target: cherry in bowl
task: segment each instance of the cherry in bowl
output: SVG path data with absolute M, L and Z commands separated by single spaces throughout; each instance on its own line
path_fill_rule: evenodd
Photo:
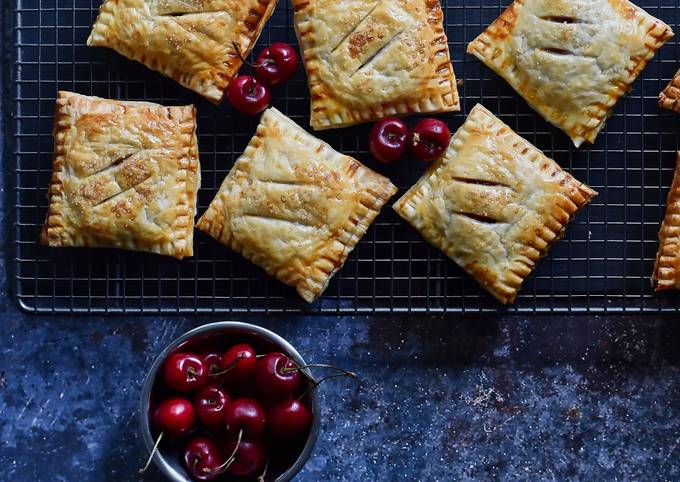
M 194 402 L 194 410 L 199 421 L 202 425 L 208 428 L 223 428 L 225 421 L 225 414 L 231 403 L 228 393 L 220 385 L 212 384 L 204 387 L 195 395 Z
M 222 371 L 221 366 L 221 354 L 214 351 L 209 351 L 204 353 L 200 354 L 200 357 L 203 362 L 204 368 L 207 374 L 215 376 Z M 212 380 L 215 381 L 215 379 Z
M 217 479 L 223 473 L 221 469 L 226 460 L 221 448 L 213 440 L 203 437 L 199 437 L 189 441 L 184 450 L 184 464 L 193 479 L 200 481 L 208 481 Z
M 239 477 L 256 477 L 262 474 L 267 463 L 267 454 L 265 446 L 260 439 L 252 439 L 240 438 L 233 436 L 229 438 L 225 448 L 231 454 L 233 459 L 227 468 L 229 473 Z
M 188 332 L 172 342 L 156 359 L 148 373 L 142 388 L 140 408 L 143 441 L 150 453 L 160 432 L 154 421 L 153 412 L 163 400 L 174 397 L 183 398 L 193 405 L 195 420 L 191 428 L 180 437 L 163 436 L 153 460 L 162 473 L 170 480 L 177 482 L 189 482 L 201 479 L 190 473 L 184 460 L 189 442 L 195 439 L 205 438 L 215 443 L 220 450 L 203 452 L 192 447 L 193 460 L 200 456 L 203 465 L 207 468 L 213 467 L 218 460 L 223 467 L 230 454 L 229 443 L 238 437 L 238 433 L 228 430 L 224 421 L 221 427 L 205 428 L 200 420 L 196 401 L 199 393 L 211 395 L 204 397 L 207 408 L 220 404 L 220 396 L 212 391 L 215 385 L 222 388 L 228 398 L 227 407 L 242 398 L 262 398 L 254 381 L 255 376 L 245 364 L 246 372 L 252 373 L 244 380 L 220 380 L 230 363 L 223 359 L 229 348 L 242 344 L 250 345 L 254 353 L 261 356 L 253 361 L 258 362 L 263 359 L 262 354 L 281 353 L 296 367 L 305 367 L 306 363 L 293 347 L 281 337 L 270 331 L 255 325 L 233 322 L 220 322 L 202 326 Z M 250 436 L 242 433 L 243 446 L 239 448 L 239 460 L 231 463 L 215 480 L 255 480 L 266 469 L 268 482 L 291 480 L 307 461 L 315 444 L 320 424 L 319 417 L 320 410 L 316 390 L 308 390 L 313 384 L 311 374 L 303 375 L 296 371 L 300 376 L 299 385 L 294 395 L 302 399 L 312 418 L 301 433 L 285 439 L 273 438 L 266 422 L 264 432 L 257 436 Z M 203 363 L 207 374 L 205 384 L 195 391 L 187 393 L 178 392 L 166 386 L 163 375 L 164 361 L 176 353 L 194 353 L 200 359 L 210 352 L 217 353 L 221 358 L 220 370 L 216 371 L 207 360 Z M 282 402 L 292 397 L 287 397 L 260 403 L 266 419 L 270 407 L 275 400 Z M 254 476 L 240 477 L 237 473 L 250 473 L 256 468 L 261 470 Z M 262 466 L 261 447 L 265 450 L 265 467 Z M 205 470 L 199 475 L 210 480 L 211 475 Z M 140 454 L 140 466 L 149 454 Z M 257 446 L 258 440 L 264 444 Z
M 242 383 L 254 376 L 257 362 L 257 355 L 255 349 L 249 344 L 245 343 L 242 343 L 231 346 L 221 357 L 220 368 L 222 372 L 221 377 L 227 385 L 232 385 Z
M 186 434 L 193 428 L 196 417 L 196 412 L 193 405 L 186 399 L 179 397 L 172 397 L 161 402 L 154 411 L 153 422 L 157 429 L 162 433 L 172 437 L 180 437 Z
M 300 367 L 284 353 L 267 353 L 262 359 L 258 361 L 255 371 L 255 381 L 258 389 L 262 395 L 268 398 L 276 399 L 285 398 L 291 395 L 299 389 L 301 381 Z
M 266 417 L 265 412 L 261 405 L 257 400 L 249 398 L 241 398 L 231 402 L 225 411 L 224 418 L 224 425 L 227 431 L 232 435 L 237 435 L 240 431 L 245 437 L 252 438 L 262 435 L 266 427 Z
M 165 362 L 163 368 L 163 377 L 166 384 L 175 391 L 186 393 L 200 389 L 208 381 L 207 374 L 203 361 L 198 355 L 188 352 L 172 354 Z
M 311 423 L 312 415 L 304 403 L 296 398 L 289 398 L 284 400 L 278 401 L 269 406 L 267 413 L 267 420 L 270 433 L 276 438 L 292 437 L 300 433 Z

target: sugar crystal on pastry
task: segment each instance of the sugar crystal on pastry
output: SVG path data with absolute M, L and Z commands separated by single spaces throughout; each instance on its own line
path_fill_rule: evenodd
M 389 116 L 421 113 L 460 111 L 458 92 L 443 22 L 443 14 L 439 0 L 292 0 L 295 11 L 295 26 L 307 73 L 311 96 L 311 126 L 316 130 L 335 128 L 371 121 Z
M 363 236 L 382 207 L 396 191 L 389 179 L 371 170 L 352 157 L 337 152 L 329 145 L 311 135 L 275 108 L 269 108 L 263 114 L 254 136 L 223 182 L 213 201 L 197 223 L 197 227 L 228 247 L 236 251 L 284 283 L 294 287 L 304 300 L 311 302 L 322 294 L 334 274 L 341 269 L 348 255 Z
M 431 166 L 415 185 L 393 205 L 397 213 L 416 228 L 425 239 L 453 260 L 502 303 L 513 303 L 523 283 L 552 244 L 560 239 L 572 217 L 596 195 L 594 191 L 571 176 L 535 147 L 521 137 L 481 105 L 477 105 L 453 137 L 445 154 Z
M 57 98 L 54 128 L 55 147 L 52 177 L 48 193 L 48 212 L 40 237 L 41 243 L 54 247 L 86 246 L 93 247 L 108 247 L 151 252 L 181 258 L 193 255 L 193 221 L 196 210 L 196 194 L 201 181 L 196 134 L 196 111 L 192 105 L 167 107 L 147 102 L 117 101 L 59 91 Z
M 593 143 L 616 104 L 630 89 L 632 85 L 659 48 L 674 35 L 670 27 L 627 0 L 515 0 L 490 26 L 468 45 L 468 53 L 473 54 L 502 77 L 538 112 L 548 121 L 564 131 L 578 148 L 583 142 Z

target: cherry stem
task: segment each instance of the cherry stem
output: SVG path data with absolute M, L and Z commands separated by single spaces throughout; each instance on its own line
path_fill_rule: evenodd
M 150 465 L 154 455 L 157 451 L 160 442 L 165 432 L 161 432 L 156 441 L 154 445 L 147 461 L 143 468 L 139 469 L 138 474 L 143 475 Z
M 338 373 L 331 375 L 327 376 L 316 381 L 301 394 L 296 400 L 300 401 L 312 391 L 322 383 L 327 380 L 334 378 L 348 376 L 357 380 L 358 376 L 356 373 L 343 370 L 343 373 Z
M 232 44 L 240 60 L 245 64 L 249 66 L 254 69 L 275 63 L 274 61 L 270 59 L 266 59 L 263 63 L 259 64 L 254 64 L 246 60 L 242 55 L 239 48 L 236 43 L 232 41 Z
M 233 369 L 244 356 L 241 354 L 237 356 L 237 357 L 232 363 L 223 370 L 221 371 L 208 373 L 208 376 L 219 376 L 224 374 L 228 372 Z
M 236 455 L 242 439 L 244 428 L 240 428 L 236 444 L 234 449 L 231 454 L 223 464 L 219 466 L 212 470 L 207 468 L 203 468 L 204 472 L 209 472 L 213 474 L 217 474 L 224 473 L 235 460 L 236 459 Z
M 235 459 L 237 452 L 241 442 L 244 430 L 242 427 L 239 431 L 239 432 L 236 444 L 234 449 L 228 459 L 226 463 L 225 471 L 231 464 Z
M 284 367 L 281 370 L 281 372 L 286 373 L 303 370 L 307 368 L 323 368 L 332 369 L 340 372 L 345 375 L 353 378 L 357 378 L 357 374 L 353 372 L 337 367 L 331 365 L 323 364 L 308 364 L 308 365 L 293 367 L 292 368 Z
M 265 482 L 265 478 L 268 470 L 269 460 L 268 458 L 265 465 L 265 466 L 261 475 L 259 476 L 258 477 L 257 481 L 260 482 Z

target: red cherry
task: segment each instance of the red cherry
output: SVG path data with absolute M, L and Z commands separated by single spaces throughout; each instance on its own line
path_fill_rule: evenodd
M 285 82 L 293 76 L 297 67 L 298 57 L 296 51 L 289 44 L 281 42 L 277 42 L 262 50 L 257 58 L 255 71 L 255 75 L 264 82 L 270 85 L 276 85 Z
M 267 461 L 267 454 L 263 443 L 258 440 L 250 440 L 242 438 L 239 442 L 237 437 L 231 436 L 225 446 L 224 453 L 234 453 L 234 458 L 232 463 L 228 465 L 228 472 L 239 477 L 253 477 L 261 473 Z
M 207 352 L 200 355 L 204 365 L 204 368 L 207 374 L 210 375 L 220 372 L 221 370 L 220 366 L 221 362 L 221 357 L 219 353 L 215 352 Z M 214 381 L 217 377 L 210 379 Z
M 386 118 L 375 123 L 370 133 L 369 140 L 369 148 L 374 157 L 379 161 L 386 164 L 393 162 L 400 158 L 404 153 L 411 139 L 411 135 L 405 122 L 396 118 Z
M 242 382 L 247 379 L 253 377 L 257 361 L 256 353 L 253 347 L 248 344 L 237 344 L 229 349 L 222 355 L 220 367 L 222 371 L 228 370 L 222 376 L 226 384 L 231 383 Z
M 194 400 L 195 411 L 200 422 L 207 427 L 214 428 L 222 428 L 224 425 L 224 414 L 226 409 L 230 402 L 229 397 L 225 391 L 216 385 L 212 384 L 204 387 L 198 392 Z
M 190 353 L 177 353 L 170 356 L 165 362 L 163 374 L 165 382 L 170 388 L 180 392 L 191 392 L 199 389 L 207 383 L 203 361 L 197 355 Z
M 270 406 L 267 412 L 267 417 L 269 429 L 273 436 L 282 438 L 295 436 L 301 432 L 310 425 L 312 417 L 310 412 L 302 402 L 293 398 L 279 401 Z
M 224 414 L 224 421 L 227 431 L 232 434 L 238 434 L 239 431 L 243 430 L 243 436 L 248 437 L 254 437 L 263 433 L 266 426 L 266 415 L 261 405 L 257 400 L 248 398 L 241 398 L 235 400 L 228 404 Z
M 179 437 L 187 433 L 193 427 L 195 419 L 195 411 L 193 405 L 188 401 L 179 397 L 175 397 L 162 401 L 157 407 L 153 414 L 153 424 L 160 432 L 145 464 L 139 471 L 139 475 L 143 475 L 150 465 L 162 439 L 165 434 L 174 437 Z
M 253 76 L 245 75 L 237 77 L 230 82 L 227 93 L 228 98 L 233 107 L 239 112 L 250 115 L 254 115 L 259 113 L 266 109 L 270 102 L 270 94 L 268 88 L 260 81 Z
M 153 422 L 157 429 L 174 437 L 178 437 L 184 435 L 193 427 L 195 419 L 195 411 L 193 405 L 188 401 L 179 397 L 174 397 L 163 401 L 159 404 L 154 412 L 153 418 Z
M 437 119 L 424 119 L 417 123 L 413 129 L 412 150 L 415 156 L 424 161 L 432 161 L 440 157 L 444 152 L 448 146 L 451 138 L 451 132 L 445 123 Z
M 185 447 L 184 456 L 184 463 L 191 477 L 197 480 L 204 481 L 212 480 L 218 477 L 223 472 L 219 468 L 224 464 L 225 459 L 222 451 L 216 443 L 209 439 L 204 437 L 200 437 L 191 440 Z
M 278 399 L 286 398 L 295 392 L 300 385 L 300 374 L 297 369 L 298 365 L 282 353 L 269 353 L 258 361 L 255 373 L 255 378 L 258 389 L 262 394 L 268 397 Z

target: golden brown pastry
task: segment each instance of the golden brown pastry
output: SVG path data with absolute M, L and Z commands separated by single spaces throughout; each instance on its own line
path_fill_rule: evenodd
M 674 35 L 670 27 L 627 0 L 515 0 L 494 23 L 468 46 L 468 52 L 474 55 L 504 78 L 527 102 L 547 120 L 567 133 L 578 148 L 585 140 L 592 144 L 618 100 L 624 95 L 658 49 Z
M 327 144 L 309 134 L 275 108 L 269 108 L 263 115 L 255 135 L 224 181 L 208 209 L 198 221 L 197 227 L 225 245 L 236 251 L 283 282 L 294 287 L 306 301 L 311 302 L 321 295 L 333 274 L 342 267 L 349 253 L 360 240 L 383 205 L 397 191 L 388 179 L 367 168 L 355 159 L 338 153 Z
M 197 146 L 195 110 L 193 106 L 166 107 L 152 103 L 115 101 L 59 91 L 56 106 L 54 130 L 55 147 L 52 178 L 48 195 L 48 212 L 40 237 L 41 243 L 55 247 L 81 246 L 118 248 L 151 252 L 181 258 L 193 255 L 193 221 L 196 210 L 196 195 L 200 182 L 200 170 Z
M 311 96 L 311 126 L 316 130 L 341 127 L 369 121 L 393 115 L 455 111 L 460 110 L 456 83 L 443 24 L 443 15 L 439 0 L 292 0 L 295 11 L 295 26 L 307 73 Z
M 551 244 L 560 238 L 574 215 L 596 195 L 593 190 L 576 180 L 535 147 L 523 139 L 481 105 L 477 105 L 452 139 L 446 152 L 394 206 L 397 213 L 414 226 L 426 240 L 456 262 L 502 303 L 513 302 L 523 282 L 533 270 L 538 260 L 546 254 Z
M 91 46 L 109 47 L 121 54 L 165 75 L 216 103 L 220 102 L 229 83 L 243 64 L 238 53 L 245 58 L 252 49 L 264 26 L 276 6 L 277 0 L 105 0 L 87 42 Z
M 680 70 L 678 70 L 674 77 L 663 91 L 659 94 L 659 106 L 662 108 L 677 111 L 675 112 L 680 112 Z
M 666 213 L 659 234 L 660 244 L 655 263 L 654 272 L 652 278 L 655 289 L 659 291 L 673 289 L 680 289 L 680 153 L 679 153 L 673 181 L 668 197 Z

